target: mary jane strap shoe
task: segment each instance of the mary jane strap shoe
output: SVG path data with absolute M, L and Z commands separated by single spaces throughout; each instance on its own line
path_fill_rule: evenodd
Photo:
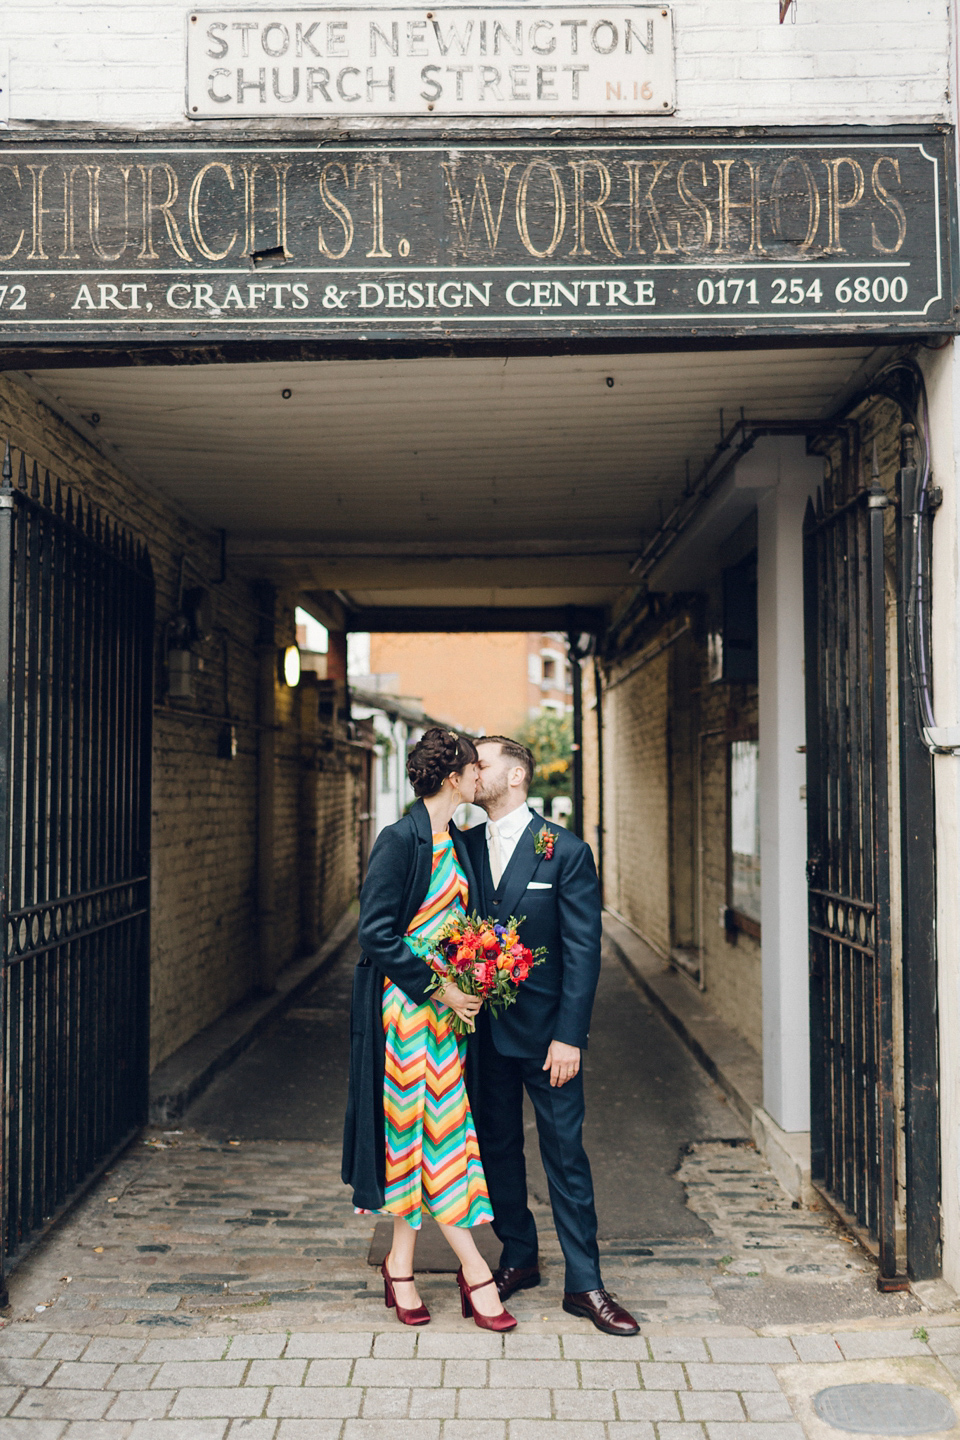
M 414 1276 L 404 1277 L 391 1277 L 387 1269 L 385 1259 L 380 1272 L 384 1281 L 385 1308 L 394 1308 L 398 1318 L 403 1324 L 411 1326 L 421 1326 L 429 1323 L 431 1317 L 427 1308 L 423 1305 L 410 1309 L 404 1308 L 397 1302 L 394 1289 L 394 1284 L 409 1283 L 414 1280 Z

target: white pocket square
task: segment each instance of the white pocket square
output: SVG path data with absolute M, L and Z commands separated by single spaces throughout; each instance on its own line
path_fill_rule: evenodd
M 553 888 L 552 883 L 537 882 L 529 882 L 526 888 L 529 890 L 544 890 Z

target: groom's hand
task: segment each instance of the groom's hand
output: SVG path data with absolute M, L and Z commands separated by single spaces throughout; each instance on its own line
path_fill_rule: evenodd
M 550 1072 L 550 1083 L 552 1087 L 561 1087 L 577 1075 L 580 1067 L 580 1048 L 554 1040 L 550 1044 L 542 1069 Z

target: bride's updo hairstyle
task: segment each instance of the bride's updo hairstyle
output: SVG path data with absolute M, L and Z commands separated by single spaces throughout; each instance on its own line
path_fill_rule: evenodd
M 445 779 L 452 774 L 462 772 L 467 765 L 477 761 L 478 753 L 472 741 L 456 732 L 438 727 L 429 728 L 411 751 L 407 760 L 407 773 L 416 796 L 420 798 L 428 798 L 438 793 Z

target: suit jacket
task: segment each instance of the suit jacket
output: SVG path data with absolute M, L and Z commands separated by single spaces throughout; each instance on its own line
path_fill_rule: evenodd
M 425 805 L 419 800 L 404 817 L 381 832 L 374 844 L 361 894 L 358 939 L 363 953 L 354 973 L 351 1014 L 349 1087 L 343 1141 L 342 1179 L 354 1187 L 354 1204 L 360 1209 L 379 1210 L 384 1204 L 385 1168 L 385 1130 L 383 1104 L 385 1043 L 382 1021 L 383 978 L 390 978 L 415 1005 L 428 1000 L 431 973 L 425 963 L 413 955 L 403 937 L 426 896 L 432 872 L 432 825 Z M 462 833 L 451 823 L 450 828 L 457 856 L 471 886 L 471 906 L 477 889 Z
M 519 936 L 530 949 L 546 946 L 548 954 L 521 985 L 515 1003 L 490 1023 L 494 1044 L 502 1055 L 541 1059 L 553 1039 L 585 1049 L 600 970 L 601 901 L 595 863 L 589 846 L 570 832 L 536 816 L 521 836 L 501 880 L 500 918 L 523 917 Z M 479 911 L 485 917 L 493 914 L 485 825 L 466 831 L 463 837 L 476 881 Z M 556 838 L 552 859 L 536 854 L 535 835 L 545 825 Z

